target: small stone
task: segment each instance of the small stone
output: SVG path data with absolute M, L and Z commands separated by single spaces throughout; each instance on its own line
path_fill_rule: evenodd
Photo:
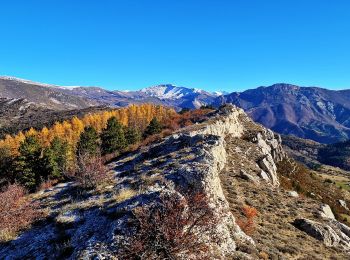
M 299 197 L 298 193 L 295 191 L 289 191 L 287 192 L 290 197 L 295 197 L 295 198 Z
M 347 210 L 349 210 L 349 208 L 347 206 L 346 202 L 343 200 L 338 200 L 339 204 L 344 208 Z
M 240 172 L 241 179 L 242 177 L 243 179 L 248 181 L 257 182 L 257 179 L 252 176 L 252 175 L 247 173 L 245 170 L 241 169 Z

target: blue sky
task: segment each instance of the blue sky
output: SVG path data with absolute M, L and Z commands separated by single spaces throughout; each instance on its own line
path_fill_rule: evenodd
M 237 91 L 278 82 L 285 82 L 308 86 L 318 86 L 336 89 L 350 88 L 350 1 L 310 0 L 229 0 L 225 1 L 221 0 L 113 0 L 96 1 L 88 0 L 35 0 L 27 1 L 6 0 L 1 2 L 0 17 L 0 75 L 9 75 L 47 83 L 66 85 L 95 85 L 113 89 L 136 89 L 162 83 L 172 83 L 178 85 L 213 90 Z

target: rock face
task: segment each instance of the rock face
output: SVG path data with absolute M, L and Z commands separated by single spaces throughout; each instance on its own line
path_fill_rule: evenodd
M 235 137 L 239 139 L 243 139 L 250 143 L 255 149 L 255 156 L 249 158 L 255 160 L 259 173 L 256 175 L 275 186 L 279 186 L 276 163 L 286 157 L 286 154 L 281 146 L 282 141 L 280 136 L 275 134 L 270 130 L 256 124 L 245 114 L 243 110 L 231 105 L 226 105 L 213 115 L 211 119 L 202 126 L 195 126 L 200 129 L 195 129 L 190 128 L 190 135 L 205 134 L 209 134 L 218 136 L 224 139 L 228 136 Z

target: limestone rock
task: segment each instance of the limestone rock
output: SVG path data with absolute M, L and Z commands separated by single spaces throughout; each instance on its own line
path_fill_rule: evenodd
M 335 219 L 335 217 L 329 205 L 325 204 L 322 204 L 320 210 L 321 210 L 320 213 L 321 217 L 325 218 L 334 219 Z
M 297 228 L 305 232 L 316 239 L 322 241 L 326 246 L 333 247 L 338 247 L 345 251 L 350 252 L 350 228 L 343 224 L 333 219 L 329 219 L 327 223 L 323 223 L 314 221 L 307 219 L 296 219 L 293 223 Z
M 305 219 L 296 219 L 293 224 L 298 228 L 318 240 L 323 241 L 323 243 L 327 246 L 337 246 L 339 243 L 340 239 L 336 232 L 328 225 L 324 225 L 320 223 L 311 220 Z

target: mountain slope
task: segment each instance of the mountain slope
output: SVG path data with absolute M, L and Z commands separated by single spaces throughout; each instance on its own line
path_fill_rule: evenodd
M 55 122 L 70 119 L 74 116 L 80 117 L 88 113 L 96 112 L 102 110 L 106 110 L 107 108 L 103 106 L 98 106 L 90 107 L 79 109 L 59 110 L 49 109 L 42 106 L 37 105 L 33 102 L 29 102 L 25 99 L 10 99 L 0 98 L 0 138 L 4 138 L 6 134 L 15 134 L 21 131 L 30 129 L 32 127 L 36 129 L 40 129 L 46 126 L 48 127 L 54 124 Z
M 36 104 L 45 108 L 59 110 L 75 109 L 80 108 L 85 108 L 96 105 L 99 103 L 77 96 L 71 95 L 65 92 L 65 89 L 60 87 L 39 83 L 29 81 L 10 77 L 0 77 L 0 98 L 15 99 L 25 99 L 29 102 L 32 102 Z
M 282 134 L 291 134 L 296 136 L 313 140 L 323 143 L 330 143 L 348 139 L 350 136 L 350 90 L 346 90 L 336 91 L 313 87 L 303 87 L 287 84 L 277 84 L 267 87 L 260 87 L 256 89 L 251 89 L 240 93 L 236 92 L 217 98 L 216 103 L 219 104 L 227 102 L 232 103 L 244 109 L 254 120 L 275 131 Z

